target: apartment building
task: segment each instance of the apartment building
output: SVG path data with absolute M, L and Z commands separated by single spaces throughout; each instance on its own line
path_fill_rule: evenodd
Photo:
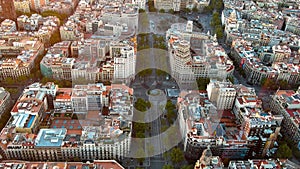
M 236 88 L 237 93 L 236 100 L 235 98 L 233 109 L 232 109 L 234 114 L 238 117 L 238 111 L 242 108 L 248 107 L 249 108 L 255 108 L 259 103 L 260 105 L 259 99 L 258 101 L 258 96 L 256 95 L 255 90 L 254 88 L 246 87 L 242 85 L 234 85 L 235 90 Z
M 79 80 L 84 79 L 92 83 L 99 81 L 121 81 L 128 84 L 135 76 L 135 69 L 136 57 L 134 45 L 130 40 L 118 41 L 101 40 L 91 39 L 86 39 L 84 42 L 76 41 L 72 42 L 68 41 L 64 41 L 56 44 L 50 48 L 40 64 L 42 74 L 45 76 L 60 79 L 71 80 L 75 83 Z
M 71 71 L 75 61 L 75 58 L 70 58 L 69 59 L 71 42 L 69 41 L 65 41 L 57 43 L 50 48 L 48 50 L 46 55 L 45 55 L 40 63 L 41 72 L 44 76 L 57 79 L 62 79 L 71 80 L 72 78 Z
M 157 10 L 161 10 L 162 9 L 166 11 L 172 10 L 175 11 L 180 11 L 181 7 L 181 2 L 182 4 L 181 0 L 154 0 L 154 6 Z
M 49 4 L 49 0 L 30 0 L 30 6 L 33 10 L 38 11 L 42 8 L 41 7 L 46 5 Z
M 10 162 L 6 162 L 0 163 L 0 167 L 9 168 L 17 168 L 21 169 L 34 168 L 86 168 L 105 169 L 112 169 L 110 168 L 117 169 L 125 169 L 124 167 L 120 165 L 117 161 L 113 160 L 95 160 L 95 161 L 91 163 L 91 162 L 84 163 L 82 162 L 38 162 L 26 161 Z
M 281 123 L 284 118 L 280 115 L 274 115 L 270 112 L 266 112 L 262 110 L 259 100 L 256 100 L 256 107 L 245 106 L 234 112 L 223 110 L 218 110 L 213 103 L 209 101 L 210 93 L 208 90 L 207 96 L 196 91 L 190 91 L 188 92 L 182 93 L 178 99 L 178 104 L 179 108 L 178 113 L 178 118 L 180 126 L 180 132 L 184 139 L 184 149 L 186 157 L 193 159 L 199 159 L 199 155 L 209 146 L 214 155 L 220 156 L 220 158 L 241 159 L 245 159 L 255 157 L 267 157 L 273 155 L 276 151 L 277 148 L 276 141 L 279 134 Z M 244 86 L 233 90 L 235 90 L 242 93 L 238 95 L 237 101 L 239 101 L 241 96 L 253 95 L 253 93 L 243 91 Z
M 51 84 L 44 86 L 33 84 L 25 90 L 15 105 L 11 112 L 12 116 L 5 127 L 1 132 L 1 140 L 0 144 L 1 150 L 1 154 L 4 159 L 11 159 L 41 161 L 62 161 L 73 160 L 77 158 L 81 160 L 116 159 L 120 160 L 129 153 L 131 140 L 131 120 L 133 113 L 133 100 L 132 98 L 133 90 L 125 85 L 117 85 L 105 86 L 101 84 L 76 85 L 73 89 L 55 89 L 55 85 Z M 78 110 L 80 106 L 77 101 L 81 99 L 86 99 L 86 106 L 84 112 L 87 115 L 84 117 L 77 113 L 72 111 L 74 109 Z M 47 95 L 45 91 L 57 91 L 53 98 L 55 109 L 51 109 L 47 102 Z M 68 110 L 71 106 L 72 110 Z
M 192 31 L 193 27 L 192 21 L 189 21 L 185 24 L 181 24 L 177 23 L 173 24 L 166 34 L 166 39 L 168 40 L 169 58 L 170 58 L 171 72 L 173 77 L 177 78 L 179 83 L 193 83 L 198 77 L 207 78 L 205 77 L 220 79 L 224 79 L 233 72 L 234 68 L 233 63 L 228 57 L 225 51 L 218 43 L 215 36 L 210 35 Z
M 4 79 L 8 77 L 14 78 L 18 78 L 20 76 L 28 76 L 34 66 L 35 60 L 39 55 L 43 54 L 44 50 L 44 44 L 39 41 L 33 41 L 26 39 L 24 39 L 18 42 L 14 42 L 13 45 L 19 52 L 16 57 L 17 58 L 3 58 L 0 64 L 0 79 Z
M 224 168 L 224 166 L 221 159 L 220 160 L 219 156 L 213 156 L 212 151 L 211 152 L 210 147 L 208 147 L 208 148 L 204 150 L 199 160 L 198 159 L 195 165 L 194 169 L 202 169 L 209 168 L 220 169 Z
M 175 41 L 172 45 L 173 50 L 174 51 L 170 52 L 170 61 L 172 73 L 172 77 L 176 79 L 179 83 L 184 84 L 190 84 L 194 82 L 195 80 L 194 74 L 193 73 L 191 64 L 187 64 L 191 62 L 190 49 L 190 44 L 189 42 L 185 40 L 182 40 L 176 43 Z
M 72 88 L 59 88 L 57 91 L 57 93 L 53 100 L 53 105 L 54 111 L 59 112 L 71 112 L 72 110 L 72 104 L 71 100 L 72 92 Z
M 269 79 L 273 79 L 274 81 L 285 80 L 290 84 L 299 84 L 299 69 L 298 65 L 299 61 L 298 56 L 299 55 L 297 51 L 295 51 L 291 55 L 291 50 L 292 46 L 287 47 L 287 46 L 274 45 L 273 47 L 269 46 L 262 47 L 258 50 L 254 52 L 254 44 L 249 41 L 244 40 L 240 39 L 233 40 L 233 47 L 232 54 L 240 65 L 241 68 L 245 70 L 246 75 L 249 82 L 256 84 L 260 84 L 262 80 L 267 78 Z
M 0 3 L 0 21 L 3 21 L 5 19 L 16 20 L 17 17 L 15 8 L 14 3 L 15 2 L 11 0 L 9 1 L 5 0 L 1 0 Z
M 61 40 L 64 41 L 69 41 L 82 40 L 83 38 L 83 33 L 81 33 L 77 27 L 78 26 L 74 23 L 70 21 L 67 21 L 64 25 L 60 27 L 60 32 Z
M 44 20 L 42 16 L 38 14 L 33 14 L 29 17 L 26 15 L 22 15 L 17 18 L 18 29 L 20 30 L 33 31 L 37 31 L 41 25 L 42 25 Z
M 291 54 L 291 50 L 288 46 L 284 45 L 274 45 L 272 48 L 272 50 L 274 55 L 273 62 L 283 62 L 285 58 L 290 58 Z
M 102 15 L 101 19 L 103 22 L 104 23 L 117 24 L 115 23 L 126 24 L 129 28 L 133 29 L 137 29 L 138 27 L 138 6 L 133 6 L 132 4 L 128 4 L 128 3 L 123 4 L 123 1 L 119 1 L 119 2 L 105 6 L 102 10 Z
M 250 159 L 248 160 L 240 160 L 230 161 L 229 164 L 228 168 L 231 169 L 247 168 L 251 169 L 262 168 L 288 168 L 295 169 L 300 167 L 297 164 L 293 163 L 288 160 L 282 159 Z
M 88 111 L 92 111 L 92 110 L 101 112 L 104 105 L 108 106 L 107 100 L 106 96 L 102 96 L 103 91 L 106 91 L 106 87 L 101 84 L 97 84 L 93 85 L 94 84 L 90 84 L 86 85 L 75 85 L 72 90 L 72 94 L 71 99 L 73 111 L 76 113 L 85 113 Z
M 299 18 L 295 17 L 288 17 L 286 21 L 286 24 L 285 31 L 288 31 L 298 35 L 300 35 L 300 31 L 299 30 L 300 28 L 298 23 L 300 22 Z
M 136 57 L 135 52 L 133 47 L 128 45 L 128 46 L 121 48 L 119 56 L 115 55 L 114 58 L 114 80 L 120 80 L 128 83 L 129 81 L 134 79 L 135 75 L 135 73 Z
M 222 110 L 231 110 L 233 106 L 234 102 L 236 98 L 236 94 L 237 94 L 236 90 L 231 83 L 232 82 L 222 82 L 214 80 L 211 80 L 209 84 L 207 86 L 207 91 L 209 100 L 216 105 L 217 109 Z
M 0 87 L 0 118 L 4 112 L 8 111 L 8 108 L 11 106 L 12 102 L 11 97 L 9 92 L 7 91 L 2 87 Z
M 6 20 L 2 21 L 0 27 L 1 25 L 0 30 L 2 32 L 13 32 L 17 30 L 17 29 L 15 21 L 8 19 L 4 19 Z
M 178 118 L 180 126 L 180 132 L 184 139 L 184 146 L 185 156 L 191 159 L 198 160 L 202 152 L 209 147 L 214 155 L 223 158 L 229 158 L 234 159 L 247 158 L 250 151 L 247 140 L 243 139 L 240 139 L 236 125 L 234 123 L 234 119 L 230 112 L 225 114 L 230 118 L 221 118 L 225 112 L 217 111 L 217 108 L 209 101 L 208 97 L 198 92 L 188 92 L 188 93 L 179 97 L 178 102 L 179 109 L 178 110 Z
M 194 6 L 195 7 L 199 9 L 203 9 L 208 6 L 209 6 L 210 2 L 210 0 L 197 0 L 193 2 L 195 3 Z
M 29 0 L 14 0 L 14 4 L 15 10 L 21 12 L 26 13 L 30 13 L 30 4 Z
M 62 14 L 71 15 L 74 9 L 74 8 L 71 3 L 65 3 L 68 1 L 62 2 L 58 1 L 52 2 L 50 1 L 48 4 L 40 7 L 39 10 L 41 13 L 47 11 L 52 11 Z
M 136 0 L 132 3 L 138 4 L 136 5 L 140 8 L 138 9 L 145 9 L 146 7 L 146 0 Z
M 299 146 L 300 144 L 300 130 L 299 126 L 300 122 L 300 93 L 292 90 L 278 90 L 273 97 L 271 103 L 271 108 L 276 114 L 281 115 L 284 117 L 282 124 L 283 131 L 286 131 L 282 133 L 282 134 L 290 138 L 293 142 Z

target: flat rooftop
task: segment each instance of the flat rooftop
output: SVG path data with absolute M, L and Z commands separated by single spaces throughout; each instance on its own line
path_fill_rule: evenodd
M 65 138 L 67 131 L 67 129 L 63 128 L 59 129 L 41 129 L 39 132 L 35 141 L 35 146 L 38 147 L 60 147 L 62 144 L 64 138 Z

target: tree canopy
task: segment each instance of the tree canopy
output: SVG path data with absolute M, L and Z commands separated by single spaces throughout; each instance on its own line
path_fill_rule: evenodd
M 280 145 L 278 151 L 277 149 L 276 157 L 279 158 L 288 158 L 292 157 L 292 151 L 288 145 L 286 144 L 288 143 L 284 143 Z
M 62 24 L 68 17 L 68 15 L 66 14 L 60 13 L 53 11 L 45 11 L 41 13 L 41 16 L 46 17 L 51 16 L 55 16 L 60 19 L 60 23 Z
M 209 85 L 210 79 L 208 78 L 198 78 L 197 80 L 198 90 L 206 90 L 208 83 Z
M 164 165 L 162 169 L 173 169 L 175 168 L 171 165 Z
M 148 101 L 143 100 L 145 99 L 139 98 L 138 98 L 134 105 L 135 108 L 140 111 L 144 112 L 151 107 L 151 103 Z
M 210 21 L 210 26 L 213 28 L 214 32 L 217 36 L 219 38 L 223 38 L 223 29 L 221 20 L 220 13 L 218 12 L 214 12 L 212 16 L 211 23 Z
M 154 0 L 150 0 L 148 1 L 148 5 L 149 9 L 148 7 L 149 11 L 150 12 L 156 12 L 157 11 L 155 7 L 154 6 Z
M 50 38 L 49 44 L 52 45 L 53 45 L 61 41 L 60 31 L 59 30 L 55 30 L 57 31 L 54 31 Z
M 171 160 L 173 163 L 173 164 L 177 164 L 182 162 L 184 159 L 184 155 L 181 149 L 179 148 L 173 148 L 170 154 Z

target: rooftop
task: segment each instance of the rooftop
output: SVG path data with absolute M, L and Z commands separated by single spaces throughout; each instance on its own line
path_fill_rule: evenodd
M 66 135 L 67 129 L 63 128 L 59 129 L 40 129 L 40 130 L 35 140 L 35 146 L 38 147 L 58 147 L 62 146 L 63 140 L 64 139 Z

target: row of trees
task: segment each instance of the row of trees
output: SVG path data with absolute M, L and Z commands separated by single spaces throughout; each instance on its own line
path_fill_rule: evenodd
M 142 33 L 138 35 L 138 51 L 145 49 L 151 48 L 150 47 L 149 40 L 149 36 L 153 36 L 153 41 L 154 39 L 153 45 L 154 43 L 153 47 L 156 48 L 162 49 L 165 50 L 167 49 L 166 43 L 163 36 L 153 35 L 146 33 Z
M 214 32 L 217 36 L 217 38 L 223 38 L 223 28 L 221 20 L 220 13 L 218 12 L 214 12 L 212 16 L 212 18 L 210 24 L 211 28 L 213 28 Z
M 45 11 L 41 13 L 41 16 L 46 17 L 51 16 L 55 16 L 60 19 L 60 24 L 64 24 L 62 23 L 67 20 L 68 16 L 68 15 L 63 13 L 59 13 L 55 11 Z
M 145 123 L 133 122 L 132 133 L 133 137 L 141 138 L 145 138 L 145 133 L 148 128 L 149 128 L 149 124 Z M 134 104 L 134 108 L 141 112 L 144 112 L 151 107 L 151 103 L 148 101 L 143 100 L 145 99 L 139 98 L 138 98 L 136 102 Z
M 137 49 L 139 51 L 141 50 L 150 48 L 149 41 L 149 34 L 145 33 L 142 33 L 138 35 L 138 42 L 139 46 L 138 44 Z
M 162 50 L 167 50 L 167 48 L 165 40 L 163 36 L 155 35 L 153 35 L 154 43 L 153 41 L 154 45 L 153 47 L 155 48 L 164 49 Z
M 143 100 L 145 99 L 139 98 L 138 98 L 136 102 L 134 104 L 135 109 L 140 110 L 138 111 L 144 112 L 151 107 L 151 103 L 148 101 Z
M 16 10 L 17 17 L 22 16 L 20 15 L 25 15 L 29 17 L 33 14 L 38 12 L 35 11 L 32 11 L 32 10 L 29 12 L 24 12 Z
M 48 82 L 53 82 L 58 85 L 58 87 L 64 88 L 68 88 L 72 87 L 72 82 L 68 80 L 57 80 L 52 78 L 44 77 L 43 77 L 40 82 L 43 84 L 47 83 Z
M 25 12 L 19 11 L 17 10 L 16 12 L 17 16 L 26 15 L 29 17 L 33 14 L 37 13 L 44 17 L 53 16 L 55 16 L 60 19 L 60 23 L 62 24 L 68 17 L 68 15 L 63 13 L 59 13 L 55 11 L 45 11 L 41 13 L 37 11 L 35 11 L 31 9 L 30 12 Z
M 185 160 L 183 151 L 179 148 L 177 147 L 175 147 L 169 151 L 164 153 L 163 155 L 164 157 L 167 161 L 171 161 L 172 163 L 172 165 L 170 164 L 165 165 L 163 168 L 166 169 L 179 168 L 180 166 L 183 162 Z M 188 166 L 184 166 L 185 168 Z
M 231 54 L 232 53 L 228 53 L 228 57 L 232 60 L 235 67 L 235 70 L 239 72 L 239 74 L 245 78 L 246 78 L 246 73 L 245 72 L 240 65 Z
M 263 78 L 261 81 L 261 86 L 266 89 L 272 90 L 276 90 L 280 88 L 281 89 L 285 90 L 293 88 L 297 88 L 297 85 L 294 86 L 288 83 L 288 81 L 284 80 L 280 80 L 276 81 L 273 79 L 267 78 Z
M 59 30 L 55 30 L 52 34 L 50 38 L 49 43 L 51 46 L 61 41 L 60 31 Z
M 204 12 L 212 13 L 210 12 L 214 11 L 218 11 L 221 12 L 223 10 L 224 6 L 224 5 L 222 0 L 211 0 L 209 6 L 208 6 L 204 8 Z
M 284 137 L 279 139 L 279 147 L 276 153 L 276 158 L 284 159 L 293 157 L 293 155 L 296 159 L 300 159 L 300 151 L 295 143 L 287 137 Z
M 168 100 L 166 104 L 166 108 L 165 106 L 166 112 L 166 118 L 169 124 L 172 124 L 174 121 L 176 117 L 176 112 L 175 114 L 176 108 L 176 107 L 172 102 L 171 100 Z

